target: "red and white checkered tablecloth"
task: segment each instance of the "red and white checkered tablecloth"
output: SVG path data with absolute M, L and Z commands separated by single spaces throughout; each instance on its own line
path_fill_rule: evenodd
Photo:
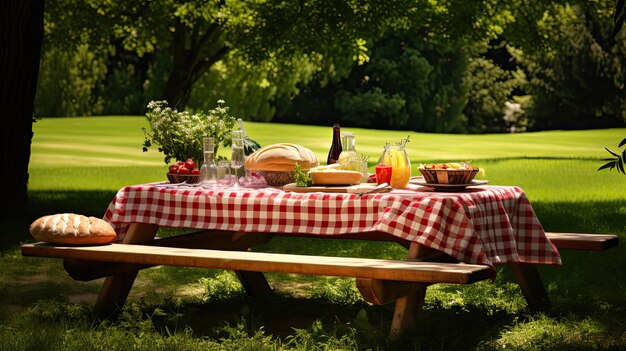
M 382 194 L 370 194 L 359 197 L 353 194 L 339 193 L 300 193 L 286 192 L 274 187 L 208 190 L 200 188 L 168 188 L 151 184 L 124 187 L 120 189 L 106 211 L 104 219 L 113 224 L 121 241 L 129 223 L 146 223 L 169 227 L 235 231 L 335 235 L 376 231 L 383 232 L 442 251 L 463 262 L 490 265 L 514 262 L 538 264 L 562 264 L 557 248 L 548 240 L 525 194 L 520 188 L 512 186 L 484 186 L 457 193 L 442 193 L 415 186 Z

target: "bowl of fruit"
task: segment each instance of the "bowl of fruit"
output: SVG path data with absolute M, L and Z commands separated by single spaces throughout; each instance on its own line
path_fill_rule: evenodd
M 199 182 L 199 170 L 196 166 L 194 161 L 190 158 L 185 161 L 186 162 L 179 161 L 176 163 L 169 166 L 168 170 L 167 177 L 170 183 L 186 183 L 191 184 Z
M 468 184 L 472 182 L 479 169 L 468 163 L 460 163 L 452 162 L 452 163 L 422 164 L 418 169 L 423 176 L 426 183 L 435 184 Z

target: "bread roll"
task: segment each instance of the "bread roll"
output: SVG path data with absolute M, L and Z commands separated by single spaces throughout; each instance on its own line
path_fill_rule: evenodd
M 249 155 L 245 162 L 245 167 L 252 170 L 267 171 L 293 171 L 297 162 L 304 171 L 319 165 L 318 161 L 314 153 L 308 148 L 295 144 L 285 143 L 269 145 L 260 149 Z
M 83 215 L 65 213 L 45 216 L 34 221 L 29 228 L 31 235 L 40 241 L 61 244 L 103 244 L 112 242 L 116 237 L 116 233 L 109 223 L 101 219 L 94 217 L 87 217 Z

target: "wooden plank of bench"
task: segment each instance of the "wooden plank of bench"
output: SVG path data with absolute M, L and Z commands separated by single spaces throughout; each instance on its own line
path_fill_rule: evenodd
M 271 235 L 264 233 L 244 233 L 240 234 L 232 231 L 203 231 L 163 238 L 158 238 L 140 243 L 141 245 L 174 247 L 191 248 L 200 248 L 222 250 L 239 251 L 246 250 L 253 246 L 267 242 L 271 239 Z M 87 281 L 118 274 L 151 267 L 147 265 L 137 265 L 126 263 L 107 263 L 92 261 L 76 260 L 66 259 L 64 262 L 64 268 L 74 280 Z
M 440 263 L 354 258 L 298 255 L 251 252 L 159 247 L 140 245 L 114 244 L 99 246 L 58 246 L 42 243 L 22 245 L 22 255 L 27 256 L 61 258 L 154 265 L 170 265 L 264 272 L 276 272 L 336 276 L 436 283 L 449 283 L 464 284 L 486 279 L 490 277 L 491 272 L 489 266 L 458 263 Z
M 545 232 L 548 238 L 557 248 L 562 249 L 587 250 L 598 251 L 603 251 L 617 246 L 619 242 L 617 235 L 601 234 L 566 233 Z

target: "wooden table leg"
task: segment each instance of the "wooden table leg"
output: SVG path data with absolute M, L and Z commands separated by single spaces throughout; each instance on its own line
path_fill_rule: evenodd
M 248 295 L 255 297 L 267 296 L 273 293 L 273 292 L 263 273 L 262 272 L 246 271 L 235 271 L 238 278 L 244 289 Z M 271 234 L 266 234 L 259 237 L 262 239 L 252 240 L 245 240 L 251 237 L 256 238 L 260 234 L 251 234 L 243 232 L 238 232 L 233 234 L 232 239 L 233 244 L 241 243 L 247 249 L 255 245 L 268 242 L 271 238 Z
M 99 294 L 94 307 L 94 315 L 99 318 L 105 318 L 114 314 L 117 310 L 122 308 L 131 289 L 137 275 L 138 269 L 133 271 L 119 274 L 105 278 L 105 280 Z M 122 243 L 129 244 L 145 242 L 154 238 L 157 232 L 159 227 L 156 225 L 137 223 L 132 223 L 129 227 Z
M 418 291 L 399 298 L 397 299 L 391 327 L 390 336 L 392 338 L 397 338 L 407 332 L 416 330 L 416 322 L 417 314 L 423 306 L 425 298 L 426 291 L 428 284 L 421 283 L 420 285 L 422 285 Z M 412 242 L 409 248 L 407 259 L 409 260 L 423 257 L 433 250 L 414 242 Z
M 514 263 L 508 263 L 520 287 L 530 309 L 536 311 L 547 310 L 551 308 L 551 303 L 543 284 L 540 276 L 535 265 L 531 264 L 512 262 Z

